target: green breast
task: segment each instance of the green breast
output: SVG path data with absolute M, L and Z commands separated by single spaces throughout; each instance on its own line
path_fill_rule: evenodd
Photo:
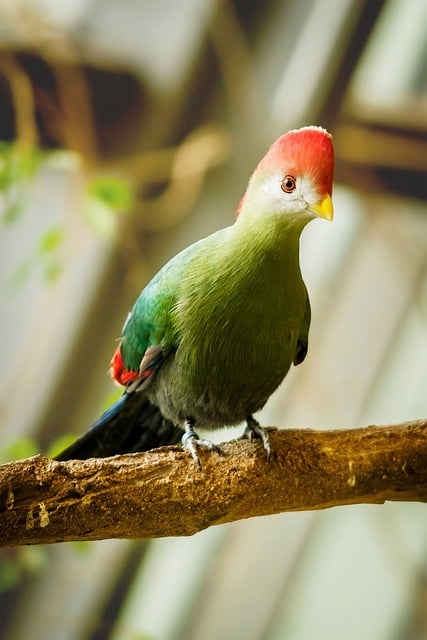
M 173 361 L 165 370 L 160 386 L 169 389 L 166 411 L 172 407 L 174 412 L 180 406 L 181 413 L 195 417 L 199 424 L 218 426 L 212 423 L 230 424 L 239 422 L 252 413 L 260 409 L 286 374 L 295 355 L 297 341 L 306 303 L 306 291 L 301 277 L 298 258 L 299 232 L 277 237 L 263 235 L 250 229 L 236 237 L 236 230 L 232 226 L 206 250 L 195 256 L 184 272 L 179 289 L 178 302 L 173 313 L 173 322 L 178 340 L 178 347 Z

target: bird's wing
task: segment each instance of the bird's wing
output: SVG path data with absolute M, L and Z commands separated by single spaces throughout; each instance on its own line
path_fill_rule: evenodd
M 293 362 L 295 366 L 303 362 L 307 354 L 308 350 L 308 339 L 309 331 L 311 320 L 311 309 L 310 302 L 308 294 L 306 289 L 306 303 L 304 316 L 301 324 L 296 350 L 294 357 Z
M 224 238 L 228 229 L 223 229 L 208 237 L 200 240 L 182 251 L 173 258 L 158 272 L 141 293 L 127 319 L 123 328 L 121 341 L 112 359 L 111 370 L 113 378 L 121 384 L 127 385 L 129 390 L 145 388 L 159 369 L 165 360 L 178 346 L 177 330 L 172 321 L 180 296 L 183 281 L 188 278 L 196 261 L 218 243 L 219 238 Z
M 126 385 L 131 390 L 145 388 L 162 365 L 165 359 L 176 346 L 171 321 L 171 313 L 175 304 L 174 269 L 167 265 L 150 282 L 141 293 L 127 319 L 122 331 L 122 337 L 111 361 L 111 373 L 113 378 L 122 385 Z

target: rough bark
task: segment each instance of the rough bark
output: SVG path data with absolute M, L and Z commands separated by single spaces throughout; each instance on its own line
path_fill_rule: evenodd
M 268 463 L 260 443 L 240 440 L 222 445 L 222 454 L 201 450 L 202 469 L 198 469 L 186 452 L 175 446 L 162 448 L 145 453 L 82 461 L 56 462 L 41 455 L 0 466 L 0 544 L 4 546 L 113 538 L 144 538 L 190 535 L 209 526 L 250 517 L 299 510 L 311 510 L 358 503 L 382 503 L 386 501 L 427 501 L 427 419 L 398 425 L 327 431 L 292 429 L 269 432 L 273 453 Z

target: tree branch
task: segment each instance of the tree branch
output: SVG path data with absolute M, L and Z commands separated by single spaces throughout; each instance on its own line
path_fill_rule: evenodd
M 144 538 L 190 535 L 209 526 L 245 518 L 288 511 L 321 509 L 334 506 L 361 503 L 382 503 L 387 500 L 427 502 L 427 419 L 399 425 L 328 431 L 301 429 L 270 431 L 273 455 L 268 463 L 260 443 L 240 440 L 222 445 L 223 455 L 201 451 L 202 470 L 198 469 L 186 452 L 175 446 L 162 448 L 144 453 L 81 461 L 56 462 L 41 455 L 3 465 L 0 469 L 0 546 L 114 538 Z

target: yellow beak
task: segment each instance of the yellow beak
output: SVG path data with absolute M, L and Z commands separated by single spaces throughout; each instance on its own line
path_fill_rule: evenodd
M 329 221 L 332 221 L 334 213 L 332 199 L 328 193 L 323 200 L 318 204 L 312 205 L 311 208 L 316 215 Z

